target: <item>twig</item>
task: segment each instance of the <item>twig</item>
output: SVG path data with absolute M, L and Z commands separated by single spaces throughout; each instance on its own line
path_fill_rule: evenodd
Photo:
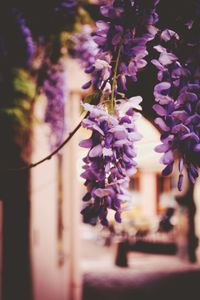
M 32 163 L 22 167 L 16 168 L 9 168 L 8 171 L 22 171 L 30 169 L 35 167 L 39 165 L 48 160 L 49 160 L 61 150 L 71 139 L 79 129 L 81 126 L 82 122 L 89 114 L 89 112 L 87 112 L 87 113 L 84 117 L 80 122 L 69 135 L 54 151 L 42 159 L 36 162 L 37 163 Z M 102 91 L 105 88 L 107 81 L 106 79 L 103 84 L 101 88 Z M 37 94 L 37 90 L 36 92 L 36 95 L 33 97 L 35 98 Z
M 61 150 L 71 139 L 79 129 L 81 126 L 83 120 L 81 120 L 81 121 L 74 129 L 64 141 L 51 153 L 42 159 L 36 162 L 37 163 L 32 163 L 26 166 L 21 167 L 17 168 L 8 169 L 8 171 L 21 171 L 30 169 L 35 167 L 39 165 L 48 160 L 49 160 Z M 88 113 L 87 113 L 83 119 L 85 119 L 87 117 Z
M 112 84 L 111 97 L 111 111 L 113 112 L 115 104 L 114 101 L 115 103 L 115 91 L 117 80 L 117 75 L 119 64 L 121 52 L 123 39 L 122 38 L 117 52 L 117 56 L 114 68 L 113 80 Z

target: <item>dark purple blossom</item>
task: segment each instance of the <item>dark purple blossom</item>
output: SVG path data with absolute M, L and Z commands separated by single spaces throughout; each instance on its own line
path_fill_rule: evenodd
M 12 66 L 23 67 L 27 68 L 31 66 L 36 50 L 36 46 L 33 40 L 32 33 L 22 13 L 17 9 L 13 8 L 9 10 L 5 10 L 5 12 L 1 11 L 2 14 L 4 14 L 1 18 L 0 41 L 0 48 L 1 60 L 4 56 Z M 5 23 L 9 21 L 9 24 Z
M 118 100 L 118 104 L 116 105 L 115 112 L 111 117 L 108 113 L 103 105 L 94 106 L 89 104 L 84 104 L 85 110 L 89 112 L 88 118 L 84 119 L 82 126 L 92 131 L 92 136 L 88 139 L 80 142 L 80 146 L 89 149 L 87 156 L 83 159 L 84 163 L 83 167 L 84 171 L 80 176 L 85 179 L 85 185 L 88 191 L 82 199 L 86 204 L 82 211 L 84 217 L 84 221 L 88 223 L 95 224 L 100 220 L 101 224 L 107 226 L 108 222 L 107 217 L 108 209 L 115 210 L 115 218 L 117 222 L 121 222 L 121 213 L 123 209 L 123 205 L 129 198 L 128 188 L 129 176 L 133 175 L 136 171 L 136 163 L 134 159 L 136 156 L 135 142 L 141 139 L 141 135 L 137 131 L 134 123 L 138 116 L 133 110 L 134 108 L 139 109 L 141 108 L 139 104 L 141 100 L 140 96 L 126 100 Z
M 81 146 L 89 148 L 88 154 L 84 159 L 84 171 L 82 176 L 86 181 L 87 193 L 82 200 L 88 202 L 82 212 L 85 221 L 94 224 L 99 220 L 103 226 L 108 224 L 107 217 L 108 208 L 115 210 L 115 217 L 116 221 L 120 222 L 123 203 L 127 198 L 127 191 L 129 176 L 134 174 L 136 163 L 133 158 L 136 156 L 134 142 L 141 138 L 140 134 L 136 131 L 134 121 L 137 114 L 133 112 L 133 108 L 139 110 L 141 109 L 140 103 L 142 99 L 136 98 L 126 99 L 125 95 L 127 88 L 127 78 L 136 82 L 138 71 L 144 68 L 146 64 L 145 57 L 148 54 L 147 49 L 147 43 L 154 38 L 157 30 L 154 26 L 158 19 L 155 9 L 158 1 L 136 1 L 115 0 L 104 2 L 100 9 L 103 18 L 96 23 L 96 31 L 93 38 L 98 46 L 98 52 L 95 57 L 95 62 L 86 68 L 86 72 L 91 74 L 91 80 L 84 85 L 83 88 L 88 88 L 92 85 L 96 91 L 101 90 L 101 96 L 96 107 L 85 103 L 84 108 L 89 111 L 89 115 L 83 122 L 83 126 L 92 131 L 92 135 L 90 139 L 81 142 Z M 123 100 L 117 99 L 123 94 Z
M 103 17 L 96 24 L 97 28 L 94 36 L 94 40 L 100 48 L 96 58 L 101 60 L 105 60 L 111 67 L 99 68 L 99 65 L 93 64 L 93 68 L 90 69 L 92 74 L 92 81 L 87 86 L 87 87 L 92 84 L 97 88 L 101 88 L 104 80 L 112 81 L 112 78 L 116 61 L 118 59 L 118 74 L 117 79 L 118 89 L 122 92 L 126 92 L 126 83 L 128 78 L 133 81 L 137 81 L 137 72 L 146 66 L 145 56 L 147 56 L 147 43 L 152 40 L 157 32 L 157 30 L 154 26 L 158 19 L 155 9 L 158 1 L 152 0 L 148 3 L 144 1 L 143 2 L 139 1 L 123 0 L 119 1 L 116 0 L 112 1 L 105 1 L 106 4 L 101 6 L 100 10 Z M 107 76 L 104 75 L 105 71 Z
M 65 122 L 65 106 L 67 95 L 68 90 L 67 85 L 67 76 L 64 62 L 60 62 L 55 65 L 48 65 L 46 70 L 44 83 L 43 84 L 43 90 L 47 100 L 46 104 L 45 117 L 45 122 L 49 124 L 51 130 L 50 137 L 50 143 L 53 148 L 60 145 L 63 139 L 63 136 L 65 132 L 66 127 Z
M 186 61 L 181 64 L 175 54 L 167 50 L 167 48 L 159 45 L 154 48 L 159 52 L 159 59 L 151 62 L 158 68 L 158 79 L 160 82 L 155 86 L 154 91 L 155 100 L 157 102 L 153 107 L 158 116 L 155 120 L 155 122 L 159 127 L 162 132 L 161 139 L 162 144 L 156 147 L 156 152 L 164 153 L 160 160 L 166 166 L 163 171 L 163 175 L 169 175 L 173 170 L 175 160 L 178 156 L 179 163 L 178 172 L 179 170 L 178 189 L 182 190 L 183 176 L 183 168 L 186 168 L 189 179 L 193 184 L 198 176 L 198 168 L 200 165 L 200 111 L 200 79 L 196 71 L 199 64 L 196 60 L 196 64 L 193 63 L 194 57 L 191 61 L 188 54 Z M 170 30 L 166 30 L 161 33 L 161 39 L 168 43 L 172 39 L 180 40 L 179 36 L 174 32 Z M 192 51 L 190 56 L 193 57 Z
M 92 29 L 90 25 L 84 25 L 81 31 L 81 32 L 74 34 L 72 38 L 73 43 L 75 44 L 74 48 L 74 55 L 79 61 L 82 67 L 86 69 L 95 63 L 95 56 L 97 55 L 98 51 L 98 47 L 96 43 L 94 41 L 92 37 Z

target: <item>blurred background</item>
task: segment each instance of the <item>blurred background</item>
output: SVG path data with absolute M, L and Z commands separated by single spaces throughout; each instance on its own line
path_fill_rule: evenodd
M 199 194 L 200 189 L 199 182 L 191 189 L 188 182 L 185 182 L 183 193 L 177 192 L 176 183 L 176 174 L 170 177 L 162 177 L 159 156 L 153 149 L 159 142 L 159 131 L 146 119 L 142 117 L 138 120 L 138 126 L 144 138 L 138 145 L 138 172 L 130 181 L 131 204 L 123 214 L 123 223 L 117 225 L 111 212 L 109 217 L 110 226 L 106 228 L 84 224 L 79 213 L 81 206 L 80 200 L 85 191 L 80 175 L 82 171 L 82 159 L 85 153 L 78 145 L 79 140 L 88 135 L 87 131 L 81 129 L 61 153 L 50 161 L 32 170 L 32 194 L 31 198 L 32 214 L 31 222 L 33 278 L 36 299 L 103 299 L 131 299 L 135 298 L 140 299 L 173 297 L 178 293 L 181 298 L 188 299 L 191 292 L 199 296 L 199 263 L 200 255 L 198 243 L 200 225 Z M 69 86 L 74 88 L 71 92 L 70 112 L 76 125 L 80 117 L 79 108 L 79 100 L 81 96 L 80 82 L 84 82 L 85 78 L 80 76 L 81 73 L 77 64 L 73 61 L 68 61 L 68 68 L 70 68 L 71 80 Z M 37 147 L 35 149 L 35 161 L 45 153 L 41 125 L 36 130 L 35 135 Z
M 154 114 L 151 108 L 153 101 L 151 96 L 155 79 L 155 70 L 150 66 L 135 88 L 134 94 L 143 86 L 146 78 L 150 78 L 148 87 L 142 90 L 142 96 L 147 99 L 144 109 L 144 115 L 136 123 L 143 136 L 143 140 L 137 143 L 138 155 L 138 172 L 131 178 L 129 187 L 131 201 L 123 214 L 123 223 L 117 225 L 111 212 L 109 216 L 110 224 L 108 227 L 86 225 L 80 213 L 82 205 L 81 199 L 86 191 L 80 176 L 82 172 L 82 159 L 86 153 L 78 145 L 80 141 L 88 136 L 87 130 L 80 129 L 63 149 L 43 163 L 30 169 L 29 162 L 36 162 L 46 156 L 61 143 L 82 119 L 80 101 L 87 93 L 80 87 L 90 79 L 84 72 L 83 65 L 74 55 L 72 44 L 74 40 L 68 37 L 69 28 L 74 22 L 72 15 L 67 15 L 68 25 L 66 30 L 55 29 L 54 24 L 62 27 L 62 20 L 58 23 L 41 4 L 43 16 L 39 15 L 37 21 L 30 18 L 28 25 L 33 29 L 33 35 L 38 42 L 32 67 L 23 64 L 23 56 L 19 50 L 20 45 L 14 29 L 17 24 L 8 24 L 11 12 L 20 19 L 16 8 L 24 7 L 22 1 L 15 1 L 14 5 L 9 2 L 0 4 L 1 11 L 0 32 L 1 67 L 0 86 L 1 95 L 0 132 L 1 139 L 0 164 L 0 300 L 82 300 L 161 299 L 199 299 L 200 295 L 200 247 L 199 243 L 200 233 L 200 180 L 191 186 L 185 175 L 184 190 L 178 193 L 176 185 L 178 174 L 165 177 L 161 176 L 162 166 L 159 162 L 160 156 L 152 150 L 159 144 L 160 134 L 152 121 Z M 85 12 L 76 13 L 80 18 L 76 23 L 76 32 L 89 23 L 92 29 L 99 10 L 93 1 L 82 1 Z M 66 87 L 62 98 L 63 104 L 57 112 L 51 101 L 58 89 L 52 91 L 48 86 L 50 79 L 55 83 L 57 79 L 49 74 L 55 74 L 58 68 L 62 68 L 62 86 Z M 35 6 L 29 3 L 30 7 L 20 10 L 28 17 L 33 16 L 39 2 L 35 1 Z M 170 10 L 166 10 L 166 1 L 160 1 L 164 4 L 160 8 L 161 14 L 165 15 L 164 23 L 170 14 Z M 63 125 L 55 118 L 56 114 L 66 119 L 68 124 Z M 6 44 L 10 48 L 6 55 L 2 49 Z M 55 113 L 48 120 L 47 109 Z M 59 135 L 55 135 L 55 128 L 58 128 Z M 66 1 L 74 9 L 72 1 Z M 172 15 L 171 24 L 176 23 Z M 47 22 L 41 22 L 45 15 Z M 47 65 L 52 66 L 47 73 Z M 42 34 L 37 34 L 42 27 Z M 9 29 L 4 33 L 5 26 Z M 59 60 L 56 56 L 59 51 Z

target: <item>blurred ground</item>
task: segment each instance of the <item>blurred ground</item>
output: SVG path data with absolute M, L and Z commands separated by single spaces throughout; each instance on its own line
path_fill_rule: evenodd
M 200 299 L 200 264 L 192 264 L 182 260 L 178 257 L 173 255 L 162 255 L 146 254 L 135 252 L 129 252 L 128 257 L 129 268 L 118 267 L 114 265 L 116 250 L 116 246 L 109 247 L 105 247 L 98 245 L 91 241 L 85 241 L 82 263 L 82 268 L 84 273 L 83 292 L 83 300 L 139 300 L 164 299 L 189 300 Z

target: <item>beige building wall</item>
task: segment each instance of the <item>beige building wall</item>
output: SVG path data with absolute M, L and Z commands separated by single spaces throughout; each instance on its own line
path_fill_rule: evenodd
M 82 285 L 81 276 L 79 247 L 80 239 L 80 226 L 81 222 L 80 209 L 80 184 L 78 180 L 77 165 L 79 147 L 80 133 L 78 132 L 59 154 L 32 170 L 31 231 L 32 249 L 31 247 L 32 257 L 33 287 L 34 291 L 34 300 L 80 300 L 82 292 L 81 289 Z M 82 76 L 83 72 L 73 60 L 67 62 L 69 84 L 70 90 L 66 113 L 68 121 L 68 133 L 71 132 L 81 119 L 80 112 L 80 103 L 81 85 L 86 82 L 86 78 Z M 34 141 L 35 147 L 32 159 L 34 162 L 42 158 L 50 152 L 47 142 L 47 129 L 46 125 L 36 125 L 34 131 Z M 36 115 L 40 115 L 43 111 L 42 102 L 39 102 L 36 108 Z
M 34 300 L 81 300 L 81 295 L 82 277 L 80 265 L 80 239 L 81 231 L 80 212 L 81 186 L 78 172 L 79 168 L 78 164 L 80 160 L 80 151 L 78 144 L 81 138 L 82 131 L 79 131 L 62 151 L 55 157 L 32 170 L 32 207 L 31 222 L 32 260 Z M 141 124 L 141 121 L 138 126 L 143 126 L 143 132 L 145 139 L 138 143 L 139 165 L 142 171 L 141 182 L 141 195 L 142 203 L 145 212 L 148 217 L 153 218 L 156 214 L 156 173 L 161 171 L 162 165 L 158 164 L 159 156 L 153 152 L 153 148 L 159 143 L 159 135 L 149 122 Z M 82 92 L 80 88 L 83 83 L 87 81 L 83 72 L 74 61 L 70 60 L 67 64 L 68 67 L 70 94 L 67 107 L 68 127 L 69 132 L 78 124 L 81 118 L 79 109 L 80 103 L 80 96 Z M 34 130 L 35 146 L 33 158 L 33 162 L 38 160 L 49 153 L 46 136 L 46 126 L 37 125 Z M 196 217 L 197 229 L 200 238 L 200 204 L 197 200 L 198 211 Z M 196 199 L 200 199 L 200 189 L 195 190 Z M 43 104 L 39 104 L 37 108 L 39 116 L 41 113 Z

